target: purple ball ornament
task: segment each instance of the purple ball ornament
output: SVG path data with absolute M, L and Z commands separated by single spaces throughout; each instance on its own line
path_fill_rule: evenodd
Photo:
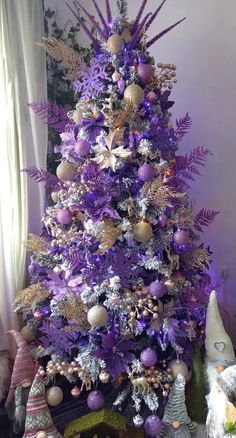
M 155 298 L 160 298 L 166 293 L 166 289 L 165 285 L 157 280 L 153 282 L 149 285 L 149 291 L 150 295 L 151 295 Z
M 105 403 L 105 400 L 103 395 L 101 391 L 93 390 L 95 391 L 91 391 L 87 398 L 87 404 L 90 409 L 94 411 L 97 411 L 103 408 Z
M 151 415 L 146 418 L 144 425 L 145 432 L 152 437 L 157 437 L 162 431 L 163 424 L 162 423 L 160 419 L 157 415 Z
M 156 170 L 153 165 L 144 163 L 138 170 L 138 175 L 140 179 L 141 180 L 145 182 L 151 181 L 155 178 L 156 174 Z
M 72 220 L 72 214 L 70 210 L 66 208 L 63 209 L 59 209 L 58 208 L 56 217 L 58 222 L 63 225 L 67 225 L 71 224 Z
M 174 240 L 176 244 L 181 246 L 183 245 L 187 245 L 189 241 L 189 233 L 187 231 L 183 230 L 177 230 L 174 234 Z
M 160 228 L 164 228 L 167 222 L 168 218 L 165 214 L 160 214 L 158 219 L 159 223 L 159 225 L 162 227 Z
M 153 75 L 153 66 L 150 64 L 138 64 L 137 67 L 137 74 L 139 78 L 142 85 L 145 85 L 149 83 Z
M 147 348 L 143 350 L 140 355 L 140 360 L 143 365 L 147 367 L 151 367 L 155 365 L 157 361 L 157 355 L 155 351 L 151 348 Z
M 79 139 L 76 143 L 74 147 L 75 152 L 81 157 L 82 157 L 86 156 L 89 152 L 91 147 L 91 145 L 87 140 L 83 139 Z

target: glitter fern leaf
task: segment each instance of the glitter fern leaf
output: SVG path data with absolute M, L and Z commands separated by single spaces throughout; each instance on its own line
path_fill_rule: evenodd
M 199 231 L 202 232 L 203 232 L 202 226 L 208 226 L 213 222 L 215 218 L 219 213 L 219 211 L 209 210 L 211 209 L 204 209 L 204 208 L 200 210 L 200 212 L 195 216 L 194 223 L 194 228 Z

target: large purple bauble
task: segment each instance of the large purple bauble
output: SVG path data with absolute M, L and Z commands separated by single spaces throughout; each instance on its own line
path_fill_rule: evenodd
M 165 294 L 166 290 L 166 289 L 165 285 L 157 280 L 157 281 L 152 282 L 149 286 L 149 292 L 152 296 L 156 298 L 160 298 Z
M 149 164 L 144 164 L 139 168 L 138 173 L 139 179 L 145 182 L 152 181 L 154 178 L 156 174 L 156 171 L 153 165 Z
M 143 350 L 140 355 L 140 360 L 143 365 L 147 367 L 151 367 L 155 365 L 157 361 L 157 356 L 155 350 L 154 350 L 151 348 L 147 348 Z
M 82 157 L 86 156 L 89 152 L 91 147 L 91 145 L 87 140 L 83 139 L 79 139 L 76 143 L 74 147 L 75 152 L 81 157 Z
M 152 65 L 148 64 L 138 64 L 137 69 L 137 74 L 139 78 L 142 85 L 148 84 L 149 83 L 151 78 L 153 75 L 153 69 Z
M 168 217 L 167 218 L 166 214 L 160 214 L 158 218 L 159 223 L 162 228 L 165 227 L 166 223 L 167 223 Z
M 162 429 L 162 423 L 160 419 L 157 415 L 151 415 L 146 418 L 144 426 L 145 432 L 152 437 L 155 437 L 161 433 Z
M 56 216 L 59 223 L 65 225 L 69 225 L 72 221 L 72 214 L 70 210 L 65 208 L 66 209 L 58 209 L 57 212 L 57 216 Z
M 96 411 L 102 409 L 105 403 L 105 400 L 103 395 L 101 391 L 93 390 L 95 391 L 91 391 L 87 398 L 87 404 L 90 409 L 94 411 Z
M 189 235 L 187 231 L 183 230 L 177 230 L 174 234 L 174 240 L 177 245 L 187 245 L 189 241 Z

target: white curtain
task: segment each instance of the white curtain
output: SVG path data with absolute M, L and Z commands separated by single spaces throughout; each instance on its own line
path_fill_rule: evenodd
M 29 232 L 38 233 L 40 229 L 40 216 L 43 210 L 44 202 L 44 189 L 42 185 L 28 179 L 26 175 L 19 170 L 32 166 L 45 168 L 46 164 L 47 136 L 47 126 L 35 116 L 27 107 L 27 103 L 46 98 L 46 75 L 45 54 L 35 43 L 41 41 L 43 34 L 43 8 L 41 0 L 0 0 L 0 164 L 0 313 L 3 323 L 4 329 L 17 328 L 18 324 L 16 315 L 12 312 L 12 306 L 16 293 L 25 286 L 26 254 L 24 243 Z

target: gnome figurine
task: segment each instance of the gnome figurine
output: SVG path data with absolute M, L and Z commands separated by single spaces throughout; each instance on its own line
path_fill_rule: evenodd
M 61 434 L 57 430 L 53 424 L 49 409 L 45 397 L 45 387 L 44 383 L 43 378 L 40 373 L 42 368 L 40 367 L 36 374 L 32 385 L 30 391 L 26 407 L 26 413 L 25 432 L 22 438 L 59 438 L 63 438 Z
M 5 338 L 5 334 L 3 328 L 2 322 L 0 316 L 0 403 L 4 400 L 8 390 L 10 381 L 9 358 L 8 348 L 7 343 Z
M 207 310 L 206 323 L 206 337 L 205 341 L 206 355 L 206 365 L 207 375 L 210 388 L 216 379 L 219 374 L 218 371 L 218 367 L 222 365 L 222 370 L 223 368 L 236 363 L 236 360 L 233 345 L 229 336 L 226 332 L 223 323 L 219 310 L 217 300 L 217 296 L 216 291 L 212 291 L 210 295 L 209 302 Z

